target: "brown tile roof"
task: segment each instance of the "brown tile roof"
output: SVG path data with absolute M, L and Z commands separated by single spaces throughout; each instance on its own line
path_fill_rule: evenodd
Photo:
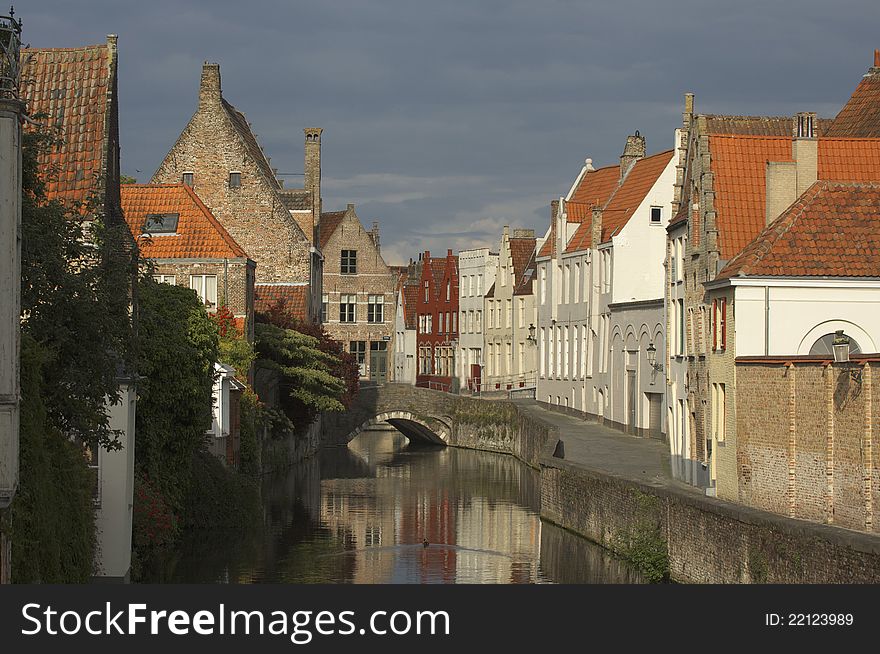
M 673 156 L 673 151 L 669 150 L 638 160 L 632 167 L 623 182 L 613 194 L 608 203 L 603 207 L 602 220 L 601 242 L 607 242 L 625 226 L 654 184 Z
M 299 320 L 308 321 L 308 302 L 309 286 L 302 284 L 255 284 L 255 296 L 254 305 L 255 313 L 266 314 L 272 308 L 281 303 L 287 312 Z
M 745 275 L 766 276 L 880 277 L 880 184 L 858 183 L 854 184 L 820 181 L 813 185 L 788 209 L 756 237 L 741 253 L 728 263 L 719 275 L 719 279 Z
M 513 295 L 528 295 L 532 294 L 536 267 L 535 260 L 536 258 L 534 244 L 530 256 L 525 265 L 522 274 L 517 277 L 516 284 Z
M 333 234 L 345 216 L 346 210 L 333 212 L 322 212 L 319 224 L 320 240 L 320 250 L 324 250 Z
M 42 167 L 49 169 L 46 188 L 49 199 L 58 199 L 70 205 L 79 205 L 102 192 L 108 156 L 108 135 L 112 126 L 111 107 L 115 78 L 115 60 L 109 43 L 76 48 L 54 49 L 25 49 L 21 51 L 21 95 L 31 116 L 46 114 L 40 121 L 55 129 L 62 142 L 40 161 Z
M 536 244 L 536 239 L 533 237 L 510 238 L 509 241 L 510 246 L 514 280 L 517 285 L 526 271 L 530 262 L 533 261 Z
M 307 211 L 312 209 L 312 200 L 310 191 L 302 189 L 288 189 L 280 188 L 279 194 L 284 205 L 289 211 Z
M 794 125 L 792 116 L 750 116 L 716 115 L 707 114 L 703 116 L 706 120 L 706 126 L 708 134 L 729 135 L 782 136 L 792 136 Z M 815 125 L 817 134 L 821 136 L 825 133 L 832 121 L 832 119 L 818 118 Z
M 721 259 L 730 259 L 742 250 L 765 227 L 766 165 L 767 161 L 792 161 L 792 139 L 788 137 L 768 137 L 737 135 L 711 135 L 709 140 L 712 159 L 711 169 L 714 174 L 715 202 L 719 232 Z M 880 181 L 880 139 L 819 138 L 818 151 L 818 178 L 824 180 L 847 181 Z
M 402 287 L 403 293 L 403 299 L 404 321 L 406 329 L 416 329 L 417 325 L 417 307 L 418 303 L 419 287 L 414 284 L 407 284 Z
M 154 259 L 175 258 L 215 259 L 248 257 L 244 251 L 222 226 L 189 186 L 182 184 L 154 184 L 144 185 L 121 185 L 122 203 L 125 219 L 133 236 L 138 242 L 141 254 L 146 258 Z M 140 238 L 148 214 L 173 214 L 179 215 L 176 233 Z
M 880 50 L 874 50 L 874 65 L 859 83 L 847 103 L 840 111 L 826 132 L 826 136 L 847 137 L 880 137 Z
M 620 165 L 606 167 L 587 173 L 564 206 L 569 222 L 578 222 L 580 225 L 564 249 L 565 253 L 579 251 L 589 247 L 591 239 L 592 211 L 594 207 L 604 206 L 618 187 L 620 175 Z
M 269 184 L 278 191 L 281 188 L 262 149 L 256 139 L 245 116 L 227 101 L 225 99 L 221 99 L 222 106 L 229 117 L 232 125 L 244 144 L 249 154 L 266 178 Z
M 430 269 L 433 285 L 433 294 L 435 299 L 439 297 L 441 293 L 441 289 L 447 262 L 445 257 L 443 258 L 434 258 L 430 259 Z

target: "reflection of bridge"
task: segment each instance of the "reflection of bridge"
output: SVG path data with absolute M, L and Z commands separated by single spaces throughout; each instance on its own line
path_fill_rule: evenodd
M 380 385 L 364 385 L 352 405 L 346 412 L 335 414 L 325 414 L 322 421 L 323 440 L 326 445 L 345 445 L 366 428 L 387 421 L 411 441 L 470 448 L 513 454 L 530 465 L 535 466 L 547 447 L 551 455 L 558 436 L 553 427 L 523 412 L 512 402 L 503 400 L 493 401 L 472 398 L 405 384 L 389 383 Z

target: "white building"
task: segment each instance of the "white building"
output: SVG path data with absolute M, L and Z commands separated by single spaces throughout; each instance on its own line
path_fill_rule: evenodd
M 594 170 L 589 160 L 565 197 L 560 199 L 545 244 L 538 257 L 538 321 L 539 367 L 537 396 L 540 401 L 580 412 L 636 434 L 660 437 L 665 433 L 663 406 L 665 376 L 660 373 L 665 350 L 663 307 L 665 243 L 675 179 L 675 164 L 672 150 L 645 157 L 645 140 L 637 133 L 628 139 L 619 165 Z
M 498 254 L 490 252 L 489 248 L 478 248 L 459 252 L 459 339 L 456 358 L 460 388 L 464 390 L 478 387 L 484 358 L 483 353 L 484 340 L 483 327 L 483 308 L 485 292 L 495 283 L 495 275 L 498 264 Z
M 393 361 L 392 382 L 416 384 L 417 320 L 418 283 L 420 276 L 420 271 L 417 264 L 410 267 L 407 279 L 399 286 L 396 294 L 393 345 Z
M 537 368 L 537 350 L 534 334 L 536 318 L 534 288 L 535 256 L 536 240 L 532 229 L 514 229 L 511 236 L 509 228 L 505 225 L 500 246 L 494 284 L 487 291 L 484 302 L 484 359 L 481 390 L 487 392 L 500 392 L 523 391 L 534 388 Z

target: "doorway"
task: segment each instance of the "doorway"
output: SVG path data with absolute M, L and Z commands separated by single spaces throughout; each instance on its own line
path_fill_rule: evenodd
M 370 346 L 369 375 L 369 379 L 377 383 L 385 383 L 387 380 L 387 343 L 383 341 L 371 341 Z

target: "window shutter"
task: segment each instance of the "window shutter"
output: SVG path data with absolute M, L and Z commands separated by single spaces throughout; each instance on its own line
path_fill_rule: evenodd
M 713 300 L 712 311 L 712 323 L 713 343 L 712 347 L 713 351 L 717 350 L 718 345 L 717 316 L 718 318 L 717 309 L 717 300 Z
M 726 299 L 721 299 L 721 349 L 726 349 L 726 328 L 727 324 L 726 317 Z

